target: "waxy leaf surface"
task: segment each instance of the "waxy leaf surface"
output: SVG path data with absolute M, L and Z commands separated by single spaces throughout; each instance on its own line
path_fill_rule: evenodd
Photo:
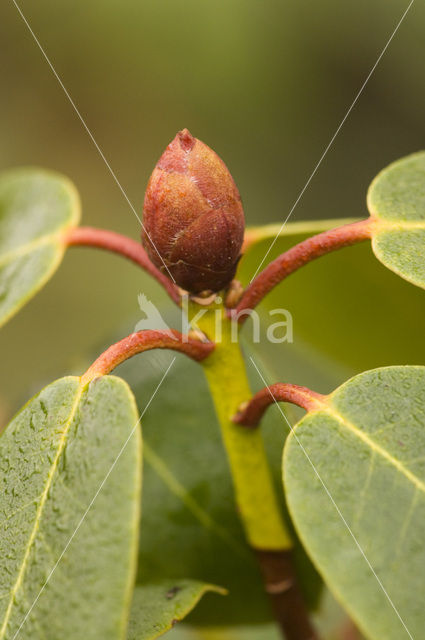
M 424 537 L 425 525 L 425 367 L 405 367 L 379 368 L 354 377 L 330 395 L 323 409 L 310 413 L 300 421 L 286 441 L 283 463 L 284 483 L 289 508 L 301 539 L 327 584 L 367 636 L 373 640 L 397 640 L 422 637 L 425 626 L 425 610 L 423 606 L 425 553 Z
M 425 289 L 425 152 L 420 152 L 398 160 L 382 171 L 371 184 L 368 193 L 368 208 L 376 223 L 372 238 L 373 252 L 384 265 L 408 281 Z
M 66 640 L 121 640 L 125 637 L 135 571 L 141 491 L 140 429 L 134 429 L 138 417 L 134 399 L 125 382 L 115 377 L 99 378 L 83 388 L 77 377 L 65 377 L 47 386 L 27 404 L 8 426 L 0 438 L 0 616 L 0 640 L 21 639 Z
M 43 286 L 59 266 L 65 250 L 60 236 L 69 228 L 77 225 L 80 217 L 80 208 L 78 194 L 70 181 L 61 175 L 38 169 L 19 169 L 5 172 L 0 175 L 0 326 L 12 316 Z
M 127 640 L 153 640 L 171 629 L 175 624 L 183 619 L 196 605 L 207 592 L 216 592 L 225 596 L 225 592 L 217 587 L 194 580 L 181 580 L 179 581 L 169 581 L 151 585 L 137 586 L 134 593 L 128 630 Z

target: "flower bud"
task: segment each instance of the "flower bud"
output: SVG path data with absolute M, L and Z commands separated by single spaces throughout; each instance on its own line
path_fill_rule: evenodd
M 240 196 L 232 177 L 222 160 L 205 144 L 191 135 L 185 128 L 176 135 L 159 160 L 150 178 L 144 200 L 144 228 L 142 239 L 151 261 L 164 273 L 170 272 L 178 285 L 191 293 L 196 294 L 209 290 L 216 292 L 229 284 L 234 276 L 242 245 L 244 230 L 244 216 Z

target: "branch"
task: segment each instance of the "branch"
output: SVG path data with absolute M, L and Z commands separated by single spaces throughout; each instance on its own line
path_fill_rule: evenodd
M 98 229 L 91 227 L 75 227 L 66 233 L 64 240 L 67 246 L 89 246 L 104 249 L 121 255 L 129 259 L 141 267 L 161 284 L 173 301 L 180 305 L 180 295 L 177 286 L 152 263 L 141 243 L 125 236 L 108 230 Z
M 260 421 L 267 408 L 271 405 L 280 401 L 293 403 L 308 411 L 318 410 L 323 407 L 326 396 L 315 392 L 305 387 L 290 384 L 276 383 L 275 384 L 265 387 L 253 396 L 249 402 L 243 404 L 233 419 L 234 422 L 248 427 L 256 427 Z
M 341 640 L 362 640 L 363 637 L 355 625 L 350 619 L 344 625 L 340 632 L 341 634 Z
M 259 562 L 266 590 L 270 599 L 275 617 L 285 637 L 289 640 L 318 640 L 318 636 L 310 622 L 307 609 L 299 586 L 293 562 L 292 550 L 264 550 L 254 549 Z M 277 383 L 259 391 L 249 402 L 243 404 L 232 421 L 251 428 L 258 425 L 267 407 L 278 401 L 291 402 L 309 411 L 321 408 L 325 397 L 304 387 L 290 384 Z
M 248 317 L 246 311 L 255 308 L 258 304 L 272 289 L 289 275 L 311 261 L 321 256 L 344 247 L 352 245 L 371 237 L 373 220 L 370 218 L 329 230 L 309 238 L 293 247 L 279 256 L 266 267 L 252 282 L 245 291 L 234 313 L 240 324 Z
M 266 591 L 270 599 L 275 617 L 287 640 L 317 640 L 318 637 L 309 620 L 308 613 L 296 577 L 291 551 L 269 551 L 255 550 L 263 578 Z
M 99 356 L 82 377 L 82 384 L 85 385 L 95 378 L 108 374 L 121 363 L 133 356 L 139 353 L 157 348 L 162 349 L 169 349 L 181 352 L 197 361 L 201 361 L 209 355 L 215 348 L 215 344 L 210 342 L 201 342 L 200 340 L 192 339 L 174 330 L 146 330 L 131 334 L 122 340 L 114 344 Z

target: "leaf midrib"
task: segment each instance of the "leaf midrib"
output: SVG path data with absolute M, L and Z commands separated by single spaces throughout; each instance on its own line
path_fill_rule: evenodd
M 0 267 L 4 266 L 10 262 L 27 255 L 32 252 L 45 245 L 59 243 L 64 230 L 62 230 L 46 235 L 42 236 L 7 252 L 2 255 L 0 253 Z
M 202 526 L 211 531 L 219 538 L 235 551 L 246 558 L 245 550 L 239 542 L 224 528 L 211 517 L 193 497 L 169 469 L 166 464 L 145 440 L 143 445 L 145 458 L 172 494 L 181 500 L 186 507 L 199 522 Z
M 376 234 L 386 232 L 398 232 L 414 230 L 425 230 L 425 221 L 421 220 L 417 221 L 413 220 L 394 220 L 383 218 L 376 216 L 375 221 L 377 222 L 377 226 L 375 232 Z
M 27 566 L 30 554 L 40 523 L 43 511 L 54 476 L 57 469 L 59 460 L 62 454 L 70 427 L 74 418 L 82 395 L 83 387 L 80 385 L 76 393 L 75 399 L 71 408 L 70 414 L 59 442 L 57 453 L 50 469 L 44 491 L 42 492 L 40 502 L 35 515 L 34 525 L 30 535 L 17 578 L 13 587 L 10 593 L 10 598 L 3 624 L 0 630 L 0 638 L 4 638 L 7 627 L 9 623 L 16 594 L 22 583 Z
M 328 405 L 320 410 L 330 415 L 369 446 L 373 451 L 380 455 L 388 461 L 401 473 L 407 478 L 420 490 L 425 493 L 425 483 L 418 478 L 408 469 L 404 465 L 404 464 L 392 455 L 385 449 L 376 443 L 372 438 L 329 405 Z

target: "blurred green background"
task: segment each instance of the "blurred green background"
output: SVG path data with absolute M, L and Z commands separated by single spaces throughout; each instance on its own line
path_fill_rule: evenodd
M 289 0 L 167 0 L 73 1 L 21 0 L 20 7 L 139 214 L 145 187 L 156 160 L 177 131 L 185 126 L 216 150 L 229 165 L 242 195 L 249 224 L 284 220 L 408 4 L 407 0 L 360 0 L 356 2 Z M 124 333 L 133 330 L 132 317 L 137 314 L 137 293 L 144 291 L 161 301 L 163 294 L 131 265 L 114 256 L 84 249 L 71 249 L 54 280 L 1 332 L 0 421 L 44 381 L 75 368 L 80 371 L 88 349 L 119 329 Z M 61 171 L 73 180 L 81 193 L 84 224 L 108 227 L 138 238 L 139 224 L 79 120 L 11 0 L 3 0 L 0 12 L 0 67 L 2 98 L 0 102 L 0 168 L 33 164 Z M 424 147 L 424 99 L 423 64 L 425 43 L 425 5 L 416 1 L 290 219 L 297 221 L 312 218 L 365 216 L 365 192 L 377 171 L 396 158 Z

